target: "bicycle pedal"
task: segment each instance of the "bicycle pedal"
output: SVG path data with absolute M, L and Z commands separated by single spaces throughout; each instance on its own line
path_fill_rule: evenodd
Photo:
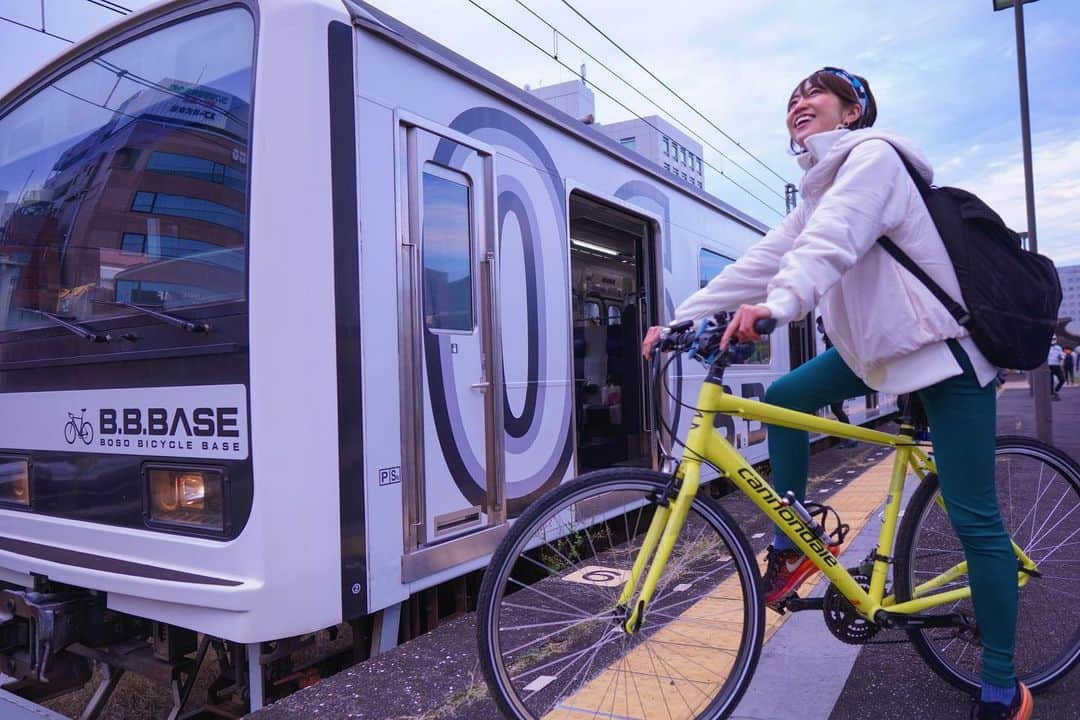
M 781 599 L 770 603 L 765 603 L 766 607 L 781 615 L 787 614 L 788 609 L 788 605 L 793 599 L 797 600 L 798 596 L 796 592 L 793 592 Z
M 821 598 L 807 599 L 802 598 L 795 592 L 793 592 L 780 600 L 770 603 L 765 606 L 781 615 L 791 612 L 796 612 L 808 609 L 821 609 Z
M 786 609 L 791 612 L 796 612 L 808 610 L 823 610 L 824 598 L 819 597 L 815 598 L 801 598 L 796 594 L 785 600 Z
M 773 603 L 767 603 L 766 607 L 780 615 L 783 615 L 787 613 L 785 601 L 781 600 Z

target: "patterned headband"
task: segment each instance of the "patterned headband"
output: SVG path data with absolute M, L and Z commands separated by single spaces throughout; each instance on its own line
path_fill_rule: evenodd
M 824 67 L 820 72 L 826 72 L 841 78 L 851 86 L 855 94 L 861 109 L 862 117 L 865 117 L 868 111 L 868 94 L 865 85 L 856 77 L 843 69 L 835 67 Z

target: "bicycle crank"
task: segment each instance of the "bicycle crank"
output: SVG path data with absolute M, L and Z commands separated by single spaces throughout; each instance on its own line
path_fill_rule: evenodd
M 835 637 L 846 644 L 859 645 L 868 643 L 881 628 L 878 624 L 871 622 L 862 616 L 849 601 L 834 585 L 830 584 L 825 593 L 822 604 L 822 608 L 825 624 Z M 869 590 L 870 578 L 858 568 L 849 568 L 848 571 L 856 582 L 865 590 Z

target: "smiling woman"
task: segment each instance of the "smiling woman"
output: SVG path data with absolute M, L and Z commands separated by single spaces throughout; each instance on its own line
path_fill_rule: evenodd
M 737 307 L 722 340 L 757 340 L 754 323 L 763 317 L 791 323 L 819 306 L 823 328 L 835 345 L 771 385 L 764 400 L 773 405 L 808 412 L 870 392 L 919 393 L 933 433 L 937 467 L 949 515 L 966 554 L 977 623 L 983 639 L 979 718 L 1028 719 L 1031 714 L 1031 694 L 1016 678 L 1013 661 L 1017 607 L 1015 560 L 994 493 L 995 370 L 969 334 L 927 288 L 884 251 L 883 242 L 899 248 L 950 297 L 960 297 L 960 285 L 943 241 L 922 197 L 934 174 L 922 156 L 905 138 L 871 129 L 878 111 L 867 80 L 837 67 L 824 67 L 799 82 L 788 99 L 786 123 L 792 149 L 806 173 L 800 190 L 805 201 L 774 230 L 675 310 L 674 324 L 694 321 Z M 769 550 L 764 580 L 766 605 L 780 612 L 802 584 L 818 570 L 779 529 Z M 807 433 L 774 426 L 767 435 L 775 489 L 802 499 L 806 492 L 808 464 Z M 664 329 L 652 328 L 643 348 L 647 355 Z

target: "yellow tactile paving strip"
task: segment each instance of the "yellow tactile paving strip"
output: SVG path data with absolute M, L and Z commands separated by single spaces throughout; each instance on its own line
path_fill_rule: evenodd
M 580 720 L 584 716 L 625 720 L 682 720 L 697 716 L 690 706 L 696 699 L 711 698 L 717 685 L 726 679 L 740 638 L 742 609 L 739 601 L 724 598 L 738 596 L 735 577 L 722 583 L 708 596 L 697 602 L 615 665 L 602 672 L 577 693 L 544 717 L 550 720 Z M 892 453 L 829 498 L 828 502 L 851 528 L 841 552 L 862 529 L 873 513 L 883 505 L 889 487 L 893 457 Z M 766 611 L 765 639 L 766 643 L 789 616 Z M 820 574 L 799 589 L 804 597 L 824 578 Z M 637 673 L 646 674 L 655 681 L 631 685 L 631 679 Z M 726 626 L 722 617 L 735 613 L 734 629 Z M 764 569 L 765 555 L 763 551 L 758 557 L 759 567 Z M 821 489 L 819 484 L 811 487 L 810 492 Z

